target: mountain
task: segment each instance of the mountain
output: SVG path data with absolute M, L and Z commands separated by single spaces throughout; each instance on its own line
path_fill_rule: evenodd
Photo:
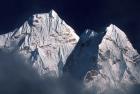
M 54 10 L 53 10 L 48 13 L 38 14 L 36 14 L 29 18 L 29 20 L 24 23 L 19 29 L 17 29 L 13 32 L 8 33 L 6 34 L 0 35 L 0 46 L 1 50 L 12 53 L 17 52 L 26 57 L 27 61 L 27 63 L 29 63 L 38 71 L 41 76 L 53 76 L 58 77 L 62 75 L 62 70 L 67 58 L 70 54 L 72 50 L 73 50 L 79 39 L 78 35 L 76 35 L 75 31 L 62 20 L 57 14 Z
M 128 88 L 124 86 L 140 83 L 139 82 L 140 80 L 140 56 L 136 50 L 132 47 L 132 45 L 123 31 L 121 30 L 116 26 L 111 24 L 109 27 L 107 27 L 105 36 L 103 37 L 102 41 L 99 45 L 97 62 L 93 62 L 93 63 L 97 63 L 100 67 L 97 69 L 94 68 L 88 72 L 87 73 L 84 80 L 88 88 L 95 88 L 99 90 L 101 92 L 105 91 L 106 89 L 110 87 L 115 88 Z
M 98 68 L 97 65 L 98 67 L 97 63 L 93 63 L 96 62 L 97 62 L 98 54 L 98 46 L 101 41 L 104 34 L 99 34 L 92 30 L 89 30 L 89 29 L 85 31 L 80 37 L 80 39 L 75 48 L 72 52 L 68 58 L 66 63 L 64 67 L 64 71 L 68 73 L 74 77 L 74 78 L 78 79 L 83 80 L 84 76 L 86 75 L 87 71 L 91 70 L 93 67 L 94 69 Z
M 105 91 L 110 88 L 124 89 L 123 92 L 126 90 L 128 85 L 132 85 L 140 83 L 140 56 L 136 50 L 135 50 L 130 42 L 127 37 L 125 33 L 116 26 L 112 24 L 106 28 L 106 32 L 98 33 L 92 30 L 88 29 L 79 37 L 72 28 L 65 23 L 58 15 L 54 10 L 53 10 L 48 13 L 35 14 L 19 28 L 13 31 L 6 34 L 0 35 L 0 51 L 8 52 L 10 54 L 17 53 L 25 58 L 26 63 L 31 65 L 35 69 L 36 69 L 39 74 L 42 78 L 51 77 L 49 76 L 58 78 L 68 73 L 72 77 L 81 81 L 82 80 L 87 89 L 97 90 L 99 94 Z

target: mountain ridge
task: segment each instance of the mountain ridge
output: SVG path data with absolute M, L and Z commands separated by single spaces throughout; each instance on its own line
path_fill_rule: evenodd
M 73 77 L 77 79 L 83 80 L 84 83 L 87 88 L 97 88 L 100 93 L 104 92 L 107 88 L 106 86 L 116 88 L 121 88 L 121 84 L 131 84 L 140 83 L 140 77 L 139 75 L 140 71 L 139 67 L 140 57 L 139 53 L 135 50 L 127 37 L 125 33 L 116 26 L 112 24 L 106 28 L 106 32 L 98 33 L 92 30 L 88 29 L 80 36 L 76 34 L 73 28 L 72 28 L 63 21 L 53 9 L 48 13 L 35 14 L 18 29 L 12 32 L 6 34 L 0 35 L 0 49 L 7 52 L 18 52 L 26 58 L 26 63 L 32 64 L 32 67 L 36 69 L 41 77 L 44 78 L 50 77 L 54 77 L 58 78 L 62 76 L 63 74 L 68 73 Z
M 75 46 L 76 42 L 78 42 L 79 38 L 78 36 L 73 29 L 64 22 L 57 14 L 54 10 L 53 10 L 48 13 L 38 14 L 34 14 L 31 18 L 30 16 L 29 20 L 24 23 L 17 31 L 6 34 L 0 36 L 1 47 L 0 48 L 3 48 L 7 50 L 8 51 L 13 51 L 11 52 L 17 51 L 24 56 L 28 58 L 27 61 L 32 63 L 34 68 L 35 67 L 38 71 L 40 75 L 52 74 L 51 73 L 46 73 L 49 71 L 53 71 L 53 75 L 57 77 L 61 75 L 62 69 L 61 68 L 65 63 L 67 57 Z M 59 61 L 63 61 L 60 63 L 64 63 L 59 65 Z M 61 70 L 59 70 L 59 66 L 60 68 Z
M 111 24 L 106 30 L 106 33 L 103 38 L 102 41 L 99 45 L 98 59 L 97 64 L 98 64 L 102 67 L 99 70 L 93 69 L 86 74 L 85 79 L 87 86 L 99 89 L 100 94 L 102 92 L 103 92 L 109 87 L 117 88 L 122 89 L 120 88 L 125 88 L 124 90 L 121 91 L 126 92 L 125 89 L 129 89 L 127 87 L 129 85 L 139 83 L 140 79 L 139 74 L 139 69 L 138 69 L 140 66 L 139 61 L 140 63 L 140 56 L 136 50 L 132 47 L 132 45 L 123 31 L 121 30 L 116 26 Z M 103 87 L 106 86 L 108 86 L 107 87 Z M 126 87 L 124 86 L 126 85 Z

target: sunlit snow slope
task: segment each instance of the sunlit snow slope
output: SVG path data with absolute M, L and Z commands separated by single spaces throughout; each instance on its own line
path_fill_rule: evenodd
M 117 27 L 114 25 L 109 25 L 111 26 L 107 27 L 105 36 L 103 37 L 102 41 L 99 46 L 98 55 L 98 59 L 96 63 L 101 67 L 97 69 L 99 70 L 93 68 L 92 70 L 87 73 L 85 77 L 85 81 L 86 85 L 90 88 L 91 87 L 98 88 L 100 92 L 102 92 L 106 90 L 106 89 L 110 87 L 117 88 L 122 88 L 125 90 L 124 88 L 126 88 L 125 86 L 139 83 L 140 79 L 140 60 L 140 56 L 136 50 L 132 47 L 132 45 L 123 31 L 122 31 Z
M 32 64 L 33 67 L 37 69 L 40 75 L 45 76 L 53 76 L 57 77 L 61 75 L 62 75 L 62 69 L 65 64 L 67 58 L 71 52 L 73 50 L 79 39 L 74 30 L 69 26 L 58 16 L 56 12 L 52 10 L 50 13 L 38 14 L 33 15 L 29 20 L 24 23 L 21 27 L 13 32 L 11 32 L 6 34 L 0 35 L 0 48 L 6 51 L 11 52 L 18 52 L 26 57 L 28 63 Z

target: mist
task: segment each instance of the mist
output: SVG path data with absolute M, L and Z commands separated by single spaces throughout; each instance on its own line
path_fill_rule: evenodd
M 0 94 L 82 94 L 83 86 L 80 81 L 77 81 L 73 79 L 69 76 L 68 75 L 64 77 L 58 79 L 52 78 L 41 78 L 38 74 L 35 69 L 32 68 L 32 66 L 25 62 L 25 58 L 24 58 L 17 53 L 8 53 L 0 51 Z
M 73 78 L 73 77 L 67 74 L 66 74 L 62 77 L 57 79 L 53 78 L 41 78 L 36 71 L 36 70 L 32 68 L 32 66 L 25 62 L 25 58 L 24 58 L 17 53 L 8 53 L 0 51 L 0 94 L 96 94 L 98 91 L 96 89 L 86 90 L 82 82 Z M 118 89 L 112 89 L 110 88 L 103 93 L 104 94 L 139 94 L 140 90 L 140 85 L 134 85 L 136 86 L 129 87 L 129 88 L 125 93 Z

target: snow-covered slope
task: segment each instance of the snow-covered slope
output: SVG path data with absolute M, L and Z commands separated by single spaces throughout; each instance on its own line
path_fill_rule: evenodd
M 57 14 L 53 9 L 50 13 L 38 14 L 33 15 L 29 20 L 24 23 L 21 27 L 13 32 L 8 33 L 6 34 L 0 35 L 0 48 L 5 51 L 10 52 L 18 52 L 27 58 L 27 62 L 31 64 L 32 64 L 33 67 L 37 69 L 40 75 L 45 76 L 54 76 L 58 77 L 58 76 L 62 75 L 62 70 L 67 58 L 71 52 L 73 50 L 79 39 L 74 30 L 63 21 Z
M 136 50 L 132 47 L 132 45 L 123 31 L 122 31 L 117 27 L 114 25 L 109 25 L 111 26 L 107 27 L 105 36 L 103 37 L 102 41 L 99 46 L 98 59 L 97 64 L 100 65 L 100 69 L 99 67 L 98 70 L 93 68 L 93 69 L 86 74 L 85 79 L 86 86 L 89 88 L 95 88 L 99 90 L 100 92 L 100 93 L 104 91 L 108 88 L 110 87 L 115 88 L 121 88 L 121 86 L 129 85 L 132 84 L 139 83 L 140 79 L 140 64 L 139 66 L 140 60 L 140 56 Z

